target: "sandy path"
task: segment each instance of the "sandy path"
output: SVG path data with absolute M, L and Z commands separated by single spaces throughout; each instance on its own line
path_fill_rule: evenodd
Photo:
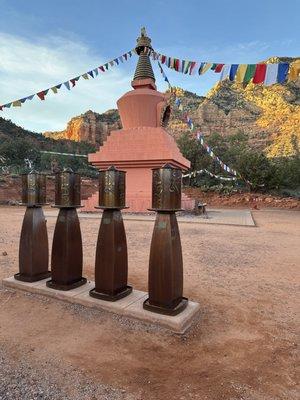
M 297 330 L 300 325 L 295 313 L 299 307 L 300 213 L 291 211 L 256 211 L 254 215 L 258 228 L 196 224 L 180 224 L 185 270 L 185 295 L 201 304 L 201 317 L 196 326 L 184 337 L 179 337 L 158 329 L 108 314 L 32 295 L 0 291 L 0 338 L 7 363 L 17 365 L 20 360 L 32 369 L 37 388 L 44 385 L 46 376 L 53 378 L 62 399 L 171 399 L 248 400 L 299 399 L 299 390 L 296 386 Z M 148 254 L 153 223 L 126 221 L 130 268 L 129 281 L 137 289 L 146 290 Z M 17 272 L 17 249 L 23 210 L 18 208 L 0 208 L 0 279 Z M 85 275 L 92 279 L 96 237 L 99 223 L 94 219 L 81 219 L 84 244 Z M 48 218 L 49 237 L 51 241 L 55 222 L 55 218 Z M 4 250 L 8 256 L 1 255 Z

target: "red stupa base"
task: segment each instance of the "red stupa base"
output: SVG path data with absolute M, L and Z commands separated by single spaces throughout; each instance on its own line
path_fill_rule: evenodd
M 151 208 L 152 188 L 152 168 L 161 167 L 167 163 L 185 170 L 189 167 L 189 162 L 183 157 L 178 148 L 173 137 L 160 127 L 143 127 L 125 130 L 113 131 L 104 145 L 97 153 L 89 154 L 89 161 L 96 167 L 100 169 L 106 169 L 112 165 L 119 169 L 126 171 L 126 205 L 129 207 L 126 212 L 147 212 Z M 98 193 L 94 193 L 90 198 L 83 202 L 84 206 L 81 211 L 96 212 L 94 207 L 98 205 Z M 194 208 L 194 201 L 185 195 L 182 196 L 182 209 L 191 210 Z

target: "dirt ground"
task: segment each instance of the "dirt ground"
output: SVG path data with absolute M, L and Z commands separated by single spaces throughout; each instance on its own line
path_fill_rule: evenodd
M 184 336 L 178 336 L 157 328 L 102 312 L 64 303 L 57 300 L 0 289 L 0 399 L 90 399 L 163 400 L 167 399 L 250 400 L 299 399 L 299 387 L 297 381 L 299 318 L 296 313 L 299 308 L 300 212 L 279 210 L 275 211 L 253 211 L 256 227 L 209 225 L 188 223 L 180 225 L 184 262 L 184 295 L 201 304 L 200 318 L 194 327 Z M 137 289 L 146 290 L 149 249 L 153 222 L 126 221 L 129 258 L 129 282 Z M 23 214 L 23 208 L 1 207 L 0 212 L 0 279 L 10 276 L 18 270 L 18 243 Z M 80 219 L 84 245 L 84 275 L 93 279 L 93 266 L 99 221 L 95 219 Z M 51 243 L 55 219 L 48 217 L 49 242 Z

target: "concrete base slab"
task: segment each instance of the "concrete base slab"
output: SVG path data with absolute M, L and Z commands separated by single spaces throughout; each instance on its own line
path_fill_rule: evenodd
M 32 283 L 15 280 L 13 276 L 2 280 L 3 287 L 20 290 L 53 298 L 95 309 L 108 311 L 125 317 L 139 320 L 143 322 L 160 326 L 168 329 L 176 333 L 183 334 L 193 323 L 197 319 L 197 315 L 200 309 L 199 303 L 189 301 L 186 309 L 176 316 L 168 316 L 154 313 L 143 309 L 143 302 L 149 295 L 145 292 L 137 290 L 133 290 L 131 294 L 117 301 L 113 302 L 106 301 L 89 296 L 89 291 L 95 287 L 94 282 L 90 281 L 80 287 L 67 291 L 61 291 L 49 288 L 46 285 L 47 279 Z

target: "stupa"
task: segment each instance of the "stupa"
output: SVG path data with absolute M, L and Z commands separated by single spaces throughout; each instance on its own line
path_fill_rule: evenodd
M 151 39 L 147 36 L 144 28 L 142 28 L 141 34 L 137 41 L 136 52 L 139 56 L 132 84 L 133 89 L 122 96 L 117 103 L 123 129 L 112 131 L 103 146 L 95 153 L 89 154 L 88 159 L 91 164 L 100 169 L 105 169 L 113 165 L 117 168 L 126 171 L 126 204 L 129 212 L 146 212 L 151 205 L 152 189 L 152 169 L 161 167 L 167 163 L 186 171 L 190 167 L 190 163 L 180 152 L 174 139 L 165 129 L 168 122 L 171 110 L 169 103 L 170 95 L 158 92 L 155 83 L 155 78 L 147 49 L 151 48 Z M 94 207 L 98 205 L 98 192 L 86 200 L 83 211 L 95 211 Z M 183 209 L 192 209 L 195 202 L 183 194 L 182 205 Z

